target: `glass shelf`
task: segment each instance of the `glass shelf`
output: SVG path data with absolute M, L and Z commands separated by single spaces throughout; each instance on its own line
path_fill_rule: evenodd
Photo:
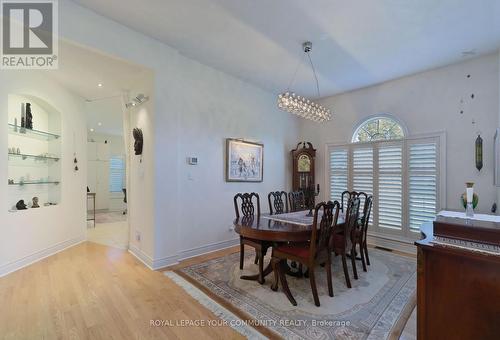
M 45 166 L 48 164 L 59 161 L 60 158 L 55 157 L 41 156 L 32 155 L 26 154 L 18 154 L 8 153 L 9 161 L 9 165 L 20 166 Z
M 19 182 L 10 183 L 7 185 L 14 186 L 33 185 L 57 185 L 61 183 L 57 181 L 47 181 L 43 182 L 33 181 L 26 181 L 21 183 Z
M 60 136 L 58 135 L 47 132 L 42 131 L 23 128 L 20 127 L 13 124 L 8 124 L 9 130 L 9 134 L 21 136 L 45 141 L 49 141 L 54 140 L 60 138 Z

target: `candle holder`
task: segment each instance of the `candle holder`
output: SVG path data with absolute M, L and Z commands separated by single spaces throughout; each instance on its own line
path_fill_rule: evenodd
M 469 182 L 467 183 L 466 184 L 466 217 L 470 218 L 474 217 L 474 213 L 473 200 L 474 196 L 473 187 L 474 183 L 470 182 Z

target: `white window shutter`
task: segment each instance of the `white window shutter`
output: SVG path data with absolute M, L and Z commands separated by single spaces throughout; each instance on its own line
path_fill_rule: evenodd
M 379 154 L 379 169 L 378 174 L 379 178 L 378 199 L 378 224 L 380 228 L 386 228 L 400 230 L 402 229 L 403 211 L 402 203 L 403 197 L 403 187 L 402 168 L 403 162 L 402 143 L 385 146 L 381 145 L 378 150 Z
M 438 194 L 437 186 L 438 184 L 438 142 L 430 140 L 425 142 L 415 141 L 411 141 L 408 146 L 409 152 L 408 168 L 409 170 L 409 224 L 410 230 L 417 231 L 422 223 L 432 220 L 436 214 Z
M 330 149 L 330 199 L 333 201 L 338 200 L 340 203 L 341 197 L 341 193 L 347 190 L 348 184 L 348 148 L 342 148 L 340 149 Z
M 369 195 L 373 195 L 373 183 L 374 177 L 373 172 L 374 168 L 373 159 L 373 147 L 363 147 L 361 148 L 354 148 L 352 154 L 353 152 L 353 157 L 352 186 L 352 190 L 358 192 L 363 192 Z M 360 206 L 362 210 L 364 206 L 364 197 L 361 197 Z
M 119 157 L 110 157 L 109 168 L 110 169 L 109 176 L 110 176 L 109 183 L 109 190 L 111 193 L 116 192 L 122 192 L 122 190 L 125 186 L 125 162 L 123 158 Z

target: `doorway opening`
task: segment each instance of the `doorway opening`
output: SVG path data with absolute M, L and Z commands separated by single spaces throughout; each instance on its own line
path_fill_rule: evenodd
M 87 173 L 86 190 L 87 201 L 86 232 L 88 241 L 122 249 L 128 249 L 131 237 L 129 216 L 134 210 L 130 199 L 132 190 L 130 183 L 131 161 L 134 156 L 134 143 L 132 135 L 133 128 L 137 126 L 137 109 L 129 105 L 140 93 L 145 102 L 149 98 L 152 87 L 153 72 L 147 68 L 67 42 L 60 42 L 59 70 L 53 74 L 60 83 L 81 98 L 86 121 L 87 133 L 87 148 L 86 157 L 75 155 L 75 164 Z M 144 102 L 138 102 L 139 107 Z

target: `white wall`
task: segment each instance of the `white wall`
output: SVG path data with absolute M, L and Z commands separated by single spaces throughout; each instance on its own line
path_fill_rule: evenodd
M 123 136 L 112 135 L 103 133 L 88 132 L 88 140 L 103 143 L 107 140 L 109 147 L 110 156 L 120 156 L 125 155 L 125 146 Z
M 0 120 L 3 131 L 0 135 L 0 150 L 7 151 L 8 137 L 7 131 L 8 111 L 8 95 L 17 93 L 40 98 L 55 108 L 61 113 L 62 126 L 61 167 L 61 201 L 59 205 L 50 207 L 45 207 L 12 213 L 7 211 L 7 190 L 0 190 L 0 228 L 2 236 L 0 240 L 0 276 L 40 258 L 63 248 L 77 243 L 85 239 L 86 226 L 85 222 L 86 154 L 86 142 L 85 117 L 83 101 L 52 81 L 42 72 L 29 72 L 1 71 L 0 84 Z M 8 175 L 7 157 L 5 153 L 0 159 L 0 183 L 6 185 Z M 73 155 L 75 151 L 79 160 L 80 171 L 74 172 Z
M 85 9 L 69 1 L 60 2 L 60 35 L 64 38 L 149 68 L 154 72 L 154 90 L 148 93 L 153 99 L 145 106 L 141 106 L 142 114 L 130 116 L 138 119 L 137 124 L 143 128 L 146 148 L 142 163 L 132 156 L 130 176 L 131 191 L 142 194 L 135 201 L 132 196 L 129 204 L 131 235 L 137 229 L 142 230 L 139 256 L 150 266 L 159 267 L 171 264 L 193 247 L 198 248 L 188 254 L 212 248 L 211 243 L 234 239 L 238 235 L 228 230 L 232 222 L 230 198 L 237 190 L 257 191 L 264 195 L 271 189 L 285 188 L 288 165 L 287 154 L 297 141 L 289 142 L 282 137 L 286 134 L 293 137 L 298 130 L 298 120 L 277 110 L 274 96 L 242 81 L 180 55 L 176 50 Z M 227 184 L 223 182 L 223 140 L 226 136 L 258 139 L 265 143 L 265 159 L 264 184 Z M 185 157 L 195 154 L 200 157 L 201 163 L 193 172 L 194 182 L 206 184 L 198 190 L 186 178 Z M 201 215 L 211 211 L 211 216 L 207 219 Z M 138 249 L 131 236 L 131 248 Z M 134 220 L 132 209 L 141 219 Z M 203 193 L 207 199 L 199 198 Z
M 479 196 L 479 211 L 489 212 L 496 199 L 496 190 L 493 185 L 493 139 L 499 116 L 499 68 L 498 55 L 494 54 L 453 65 L 406 77 L 374 86 L 323 99 L 321 103 L 333 110 L 333 119 L 327 124 L 304 123 L 300 132 L 303 139 L 311 141 L 318 149 L 318 160 L 317 174 L 318 178 L 324 180 L 325 143 L 346 143 L 350 142 L 355 124 L 369 116 L 379 113 L 389 113 L 397 117 L 407 125 L 410 135 L 415 135 L 433 132 L 445 131 L 447 140 L 447 208 L 460 210 L 459 197 L 464 190 L 466 181 L 475 181 L 475 191 Z M 480 172 L 476 170 L 474 160 L 474 143 L 479 130 L 483 139 L 484 166 Z M 464 99 L 463 109 L 465 114 L 460 114 L 460 98 Z M 327 193 L 323 192 L 323 197 L 327 199 Z M 475 99 L 469 98 L 473 92 Z M 471 123 L 474 119 L 476 123 L 473 127 Z M 326 181 L 322 186 L 326 189 Z M 470 74 L 470 78 L 465 77 Z

